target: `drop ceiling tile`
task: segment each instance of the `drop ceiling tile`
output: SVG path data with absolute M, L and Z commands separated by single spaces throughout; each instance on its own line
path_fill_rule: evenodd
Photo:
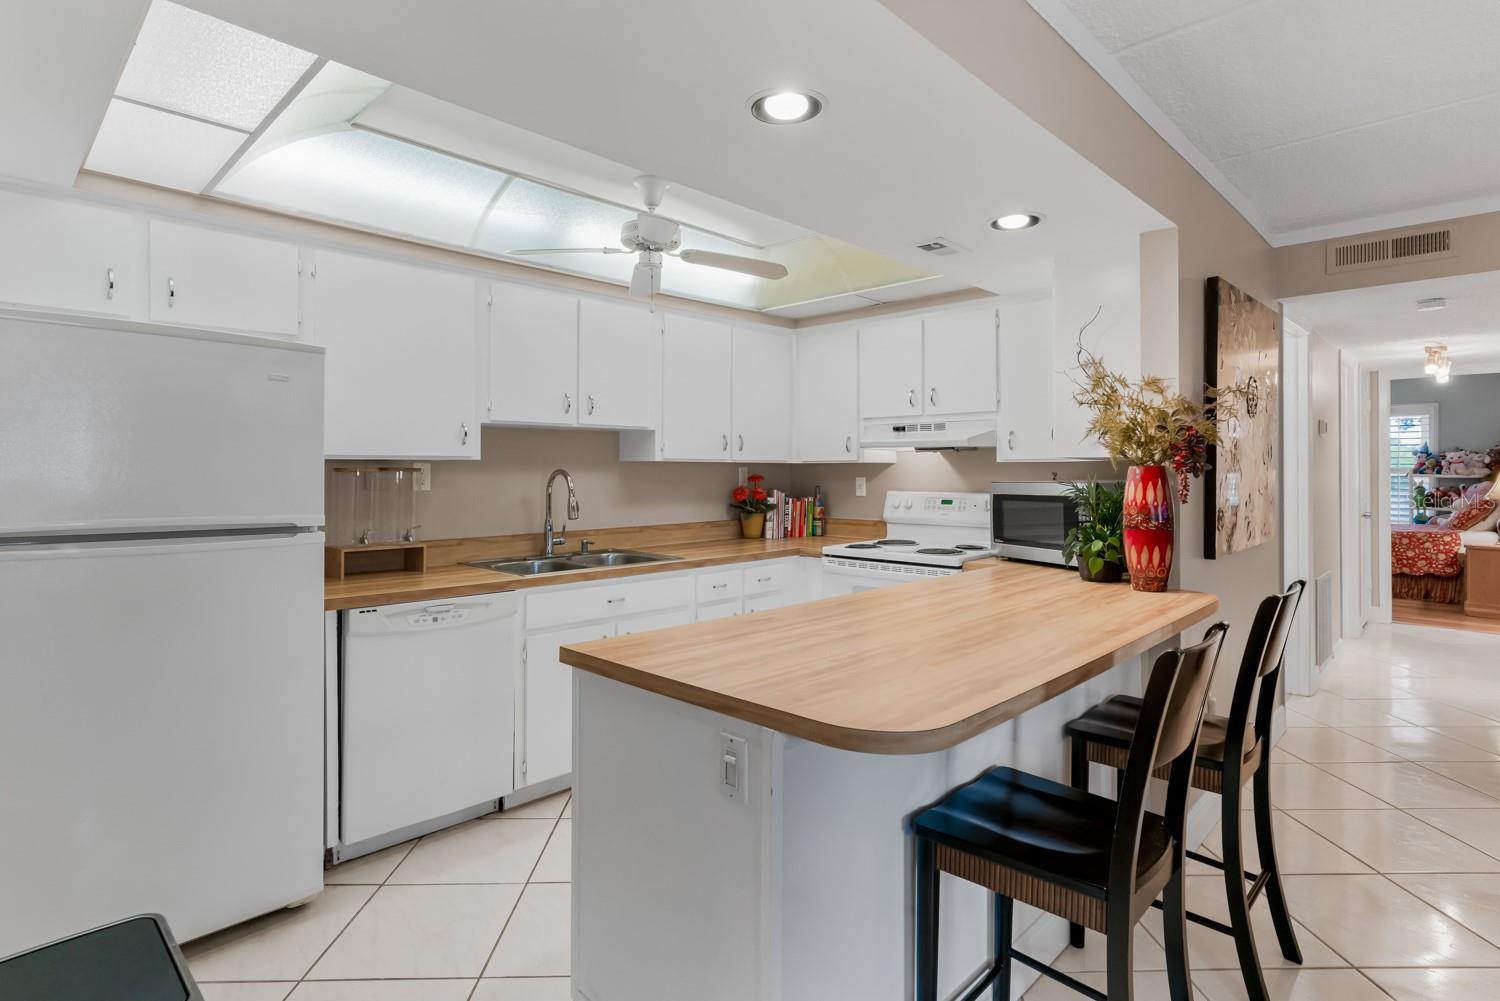
M 249 131 L 254 130 L 313 62 L 315 55 L 165 0 L 158 0 L 151 6 L 116 90 L 116 95 Z
M 1496 164 L 1500 164 L 1500 95 L 1482 100 L 1221 162 L 1218 166 L 1236 187 L 1263 209 L 1274 231 L 1344 222 L 1389 213 L 1489 196 L 1495 193 Z
M 1254 0 L 1064 0 L 1069 9 L 1109 51 L 1113 53 L 1170 31 L 1213 18 Z
M 244 133 L 116 99 L 110 104 L 85 164 L 87 169 L 128 178 L 151 184 L 194 192 L 200 192 L 245 140 Z
M 1268 0 L 1121 52 L 1120 64 L 1210 159 L 1218 160 L 1500 91 L 1500 65 L 1492 55 L 1500 43 L 1500 8 L 1487 0 L 1362 0 Z

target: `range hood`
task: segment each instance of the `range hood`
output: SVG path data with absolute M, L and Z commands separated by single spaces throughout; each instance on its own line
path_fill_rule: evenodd
M 994 447 L 998 441 L 995 419 L 973 418 L 948 419 L 936 417 L 923 419 L 872 419 L 863 422 L 860 444 L 866 448 L 951 449 L 965 448 Z

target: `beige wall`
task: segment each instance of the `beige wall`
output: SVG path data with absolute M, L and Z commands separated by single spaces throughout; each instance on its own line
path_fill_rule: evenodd
M 1340 636 L 1341 580 L 1340 490 L 1341 484 L 1340 443 L 1340 354 L 1338 349 L 1321 336 L 1311 332 L 1309 336 L 1310 426 L 1309 474 L 1311 495 L 1311 519 L 1312 571 L 1314 579 L 1329 571 L 1334 574 L 1331 607 L 1327 610 L 1334 620 L 1333 637 Z M 1318 430 L 1319 421 L 1327 421 L 1327 434 L 1320 434 Z
M 1424 224 L 1420 229 L 1451 227 L 1454 231 L 1454 255 L 1388 266 L 1343 272 L 1335 275 L 1326 275 L 1326 240 L 1278 248 L 1274 252 L 1277 292 L 1283 298 L 1500 270 L 1500 213 L 1487 213 Z M 1341 238 L 1339 242 L 1390 233 L 1394 231 L 1375 231 Z
M 542 529 L 544 480 L 554 468 L 566 468 L 574 478 L 582 515 L 576 526 L 584 529 L 715 520 L 729 518 L 728 495 L 738 481 L 736 465 L 719 463 L 622 463 L 618 456 L 618 434 L 610 431 L 541 430 L 488 427 L 483 430 L 481 460 L 433 462 L 431 490 L 417 495 L 421 538 L 429 539 L 537 532 Z M 790 480 L 787 465 L 750 465 L 750 470 L 767 476 L 767 486 L 786 489 Z M 560 481 L 554 491 L 554 523 L 564 521 L 566 493 Z M 328 466 L 352 464 L 332 461 Z
M 1278 300 L 1271 249 L 1258 233 L 1022 0 L 947 0 L 883 0 L 884 4 L 1015 105 L 1171 220 L 1178 230 L 1178 363 L 1176 374 L 1183 386 L 1199 386 L 1203 380 L 1203 303 L 1205 278 L 1219 274 L 1266 303 Z M 1219 595 L 1222 617 L 1232 624 L 1225 660 L 1236 662 L 1258 600 L 1280 586 L 1281 547 L 1279 539 L 1221 560 L 1203 559 L 1201 487 L 1180 514 L 1180 584 Z M 1217 688 L 1223 704 L 1232 672 L 1225 671 Z M 973 469 L 975 483 L 986 477 Z

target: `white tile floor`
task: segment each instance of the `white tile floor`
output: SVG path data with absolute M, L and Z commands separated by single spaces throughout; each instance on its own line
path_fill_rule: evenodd
M 1299 969 L 1281 959 L 1263 902 L 1253 915 L 1274 1001 L 1492 1001 L 1500 997 L 1500 636 L 1409 626 L 1377 627 L 1343 645 L 1319 695 L 1289 700 L 1288 732 L 1277 752 L 1273 787 L 1279 850 L 1305 961 Z M 570 802 L 562 794 L 339 866 L 327 874 L 325 893 L 300 909 L 283 911 L 190 944 L 185 951 L 209 1001 L 559 1001 L 569 996 Z M 1199 1001 L 1240 1001 L 1245 998 L 1232 942 L 1216 933 L 1190 925 L 1190 954 Z M 1137 1001 L 1166 1001 L 1160 926 L 1152 914 L 1137 942 Z M 1220 879 L 1195 866 L 1187 887 L 1191 907 L 1224 917 Z M 1102 987 L 1102 948 L 1066 952 L 1059 965 Z M 1077 997 L 1045 981 L 1027 993 L 1031 1001 Z M 1205 849 L 1218 852 L 1217 832 Z

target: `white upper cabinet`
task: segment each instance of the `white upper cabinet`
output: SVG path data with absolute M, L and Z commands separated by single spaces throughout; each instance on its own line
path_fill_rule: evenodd
M 1054 373 L 1053 410 L 1055 453 L 1058 457 L 1105 458 L 1105 450 L 1086 432 L 1089 415 L 1072 400 L 1078 371 L 1077 354 L 1080 342 L 1111 370 L 1133 380 L 1141 375 L 1141 300 L 1140 239 L 1137 235 L 1098 241 L 1086 251 L 1059 255 L 1054 266 Z
M 733 331 L 732 366 L 733 438 L 732 453 L 735 459 L 788 462 L 793 455 L 793 393 L 795 342 L 793 334 L 735 327 Z
M 1056 454 L 1052 435 L 1054 378 L 1053 374 L 1053 307 L 1050 297 L 1031 301 L 1003 304 L 999 310 L 999 394 L 997 424 L 997 461 L 1046 459 Z
M 797 457 L 804 461 L 857 461 L 859 457 L 859 362 L 856 330 L 847 329 L 825 332 L 803 332 L 797 336 L 797 387 L 796 398 L 798 445 Z
M 923 353 L 922 322 L 920 318 L 904 318 L 859 328 L 859 392 L 861 417 L 872 418 L 917 416 L 923 413 Z
M 925 381 L 921 403 L 924 414 L 992 413 L 996 407 L 996 309 L 992 306 L 982 309 L 945 312 L 927 317 L 923 324 L 923 370 Z
M 318 251 L 309 279 L 307 340 L 326 346 L 325 453 L 330 456 L 397 458 L 478 458 L 480 442 L 478 293 L 474 279 L 462 275 L 329 251 Z
M 683 315 L 668 315 L 665 319 L 662 346 L 662 410 L 660 448 L 662 459 L 707 461 L 731 459 L 732 329 L 724 323 Z
M 579 298 L 573 295 L 518 285 L 496 283 L 491 286 L 490 327 L 490 391 L 488 413 L 489 421 L 538 425 L 576 425 L 579 421 L 578 377 L 579 357 Z
M 661 395 L 661 338 L 659 317 L 643 306 L 585 298 L 580 301 L 579 325 L 578 402 L 579 424 L 602 427 L 651 428 L 656 427 Z
M 143 270 L 143 222 L 128 213 L 78 202 L 0 191 L 0 302 L 55 309 L 121 316 L 130 316 Z
M 297 337 L 299 312 L 299 250 L 295 244 L 219 230 L 154 220 L 149 223 L 149 260 L 148 317 L 154 321 Z

